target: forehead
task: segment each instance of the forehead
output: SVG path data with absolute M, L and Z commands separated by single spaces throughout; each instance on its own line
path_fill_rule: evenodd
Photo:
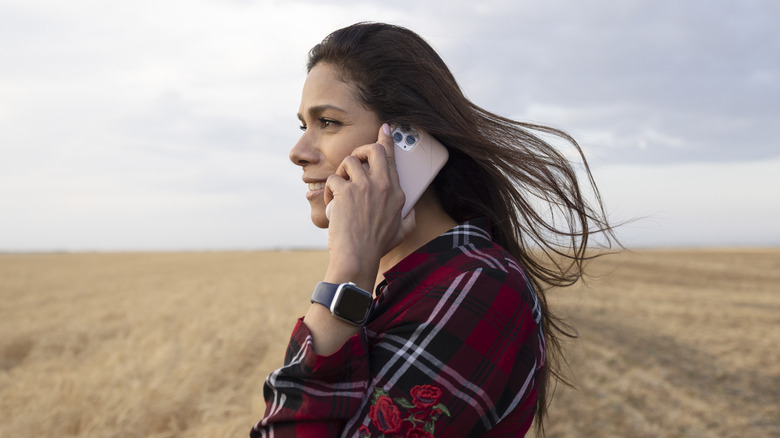
M 338 70 L 334 67 L 327 64 L 319 63 L 313 67 L 307 76 L 303 88 L 300 109 L 300 113 L 304 114 L 308 108 L 326 106 L 337 106 L 346 110 L 366 110 L 357 98 L 357 90 L 355 86 L 341 80 Z

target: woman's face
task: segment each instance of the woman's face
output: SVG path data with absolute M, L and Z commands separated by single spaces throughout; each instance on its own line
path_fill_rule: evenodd
M 311 217 L 314 224 L 321 228 L 327 228 L 328 221 L 325 215 L 324 188 L 326 179 L 334 173 L 344 158 L 350 155 L 356 147 L 376 142 L 381 123 L 374 112 L 365 108 L 357 98 L 357 91 L 355 87 L 340 80 L 336 69 L 327 64 L 319 63 L 311 69 L 303 86 L 302 97 L 298 115 L 303 133 L 300 139 L 290 152 L 289 157 L 294 164 L 301 166 L 303 173 L 303 181 L 309 186 L 306 196 L 311 206 Z

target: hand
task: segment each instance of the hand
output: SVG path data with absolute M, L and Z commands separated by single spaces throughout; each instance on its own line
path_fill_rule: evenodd
M 378 142 L 361 146 L 355 149 L 350 156 L 346 157 L 333 175 L 327 179 L 324 195 L 329 214 L 329 248 L 331 256 L 326 281 L 353 281 L 370 291 L 376 276 L 380 259 L 401 242 L 414 225 L 414 214 L 410 213 L 402 222 L 401 213 L 405 198 L 399 183 L 397 170 L 395 166 L 394 149 L 389 126 L 385 123 L 378 133 Z M 369 281 L 370 285 L 357 283 Z

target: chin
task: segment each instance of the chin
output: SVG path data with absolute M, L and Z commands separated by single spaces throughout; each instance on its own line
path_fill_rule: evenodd
M 324 211 L 320 210 L 320 211 L 313 209 L 311 213 L 311 219 L 313 224 L 319 228 L 323 229 L 327 229 L 329 225 L 329 221 L 325 215 Z
M 310 214 L 312 223 L 317 227 L 323 229 L 327 229 L 329 225 L 329 221 L 325 213 L 325 209 L 324 200 L 318 199 L 313 199 L 309 201 L 310 203 Z

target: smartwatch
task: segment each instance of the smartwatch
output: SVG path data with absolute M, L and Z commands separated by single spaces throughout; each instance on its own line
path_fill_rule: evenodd
M 373 298 L 372 294 L 358 287 L 352 282 L 337 284 L 323 282 L 319 282 L 316 286 L 311 298 L 311 302 L 320 304 L 328 308 L 333 316 L 351 324 L 361 326 L 365 324 L 369 316 L 373 303 Z

